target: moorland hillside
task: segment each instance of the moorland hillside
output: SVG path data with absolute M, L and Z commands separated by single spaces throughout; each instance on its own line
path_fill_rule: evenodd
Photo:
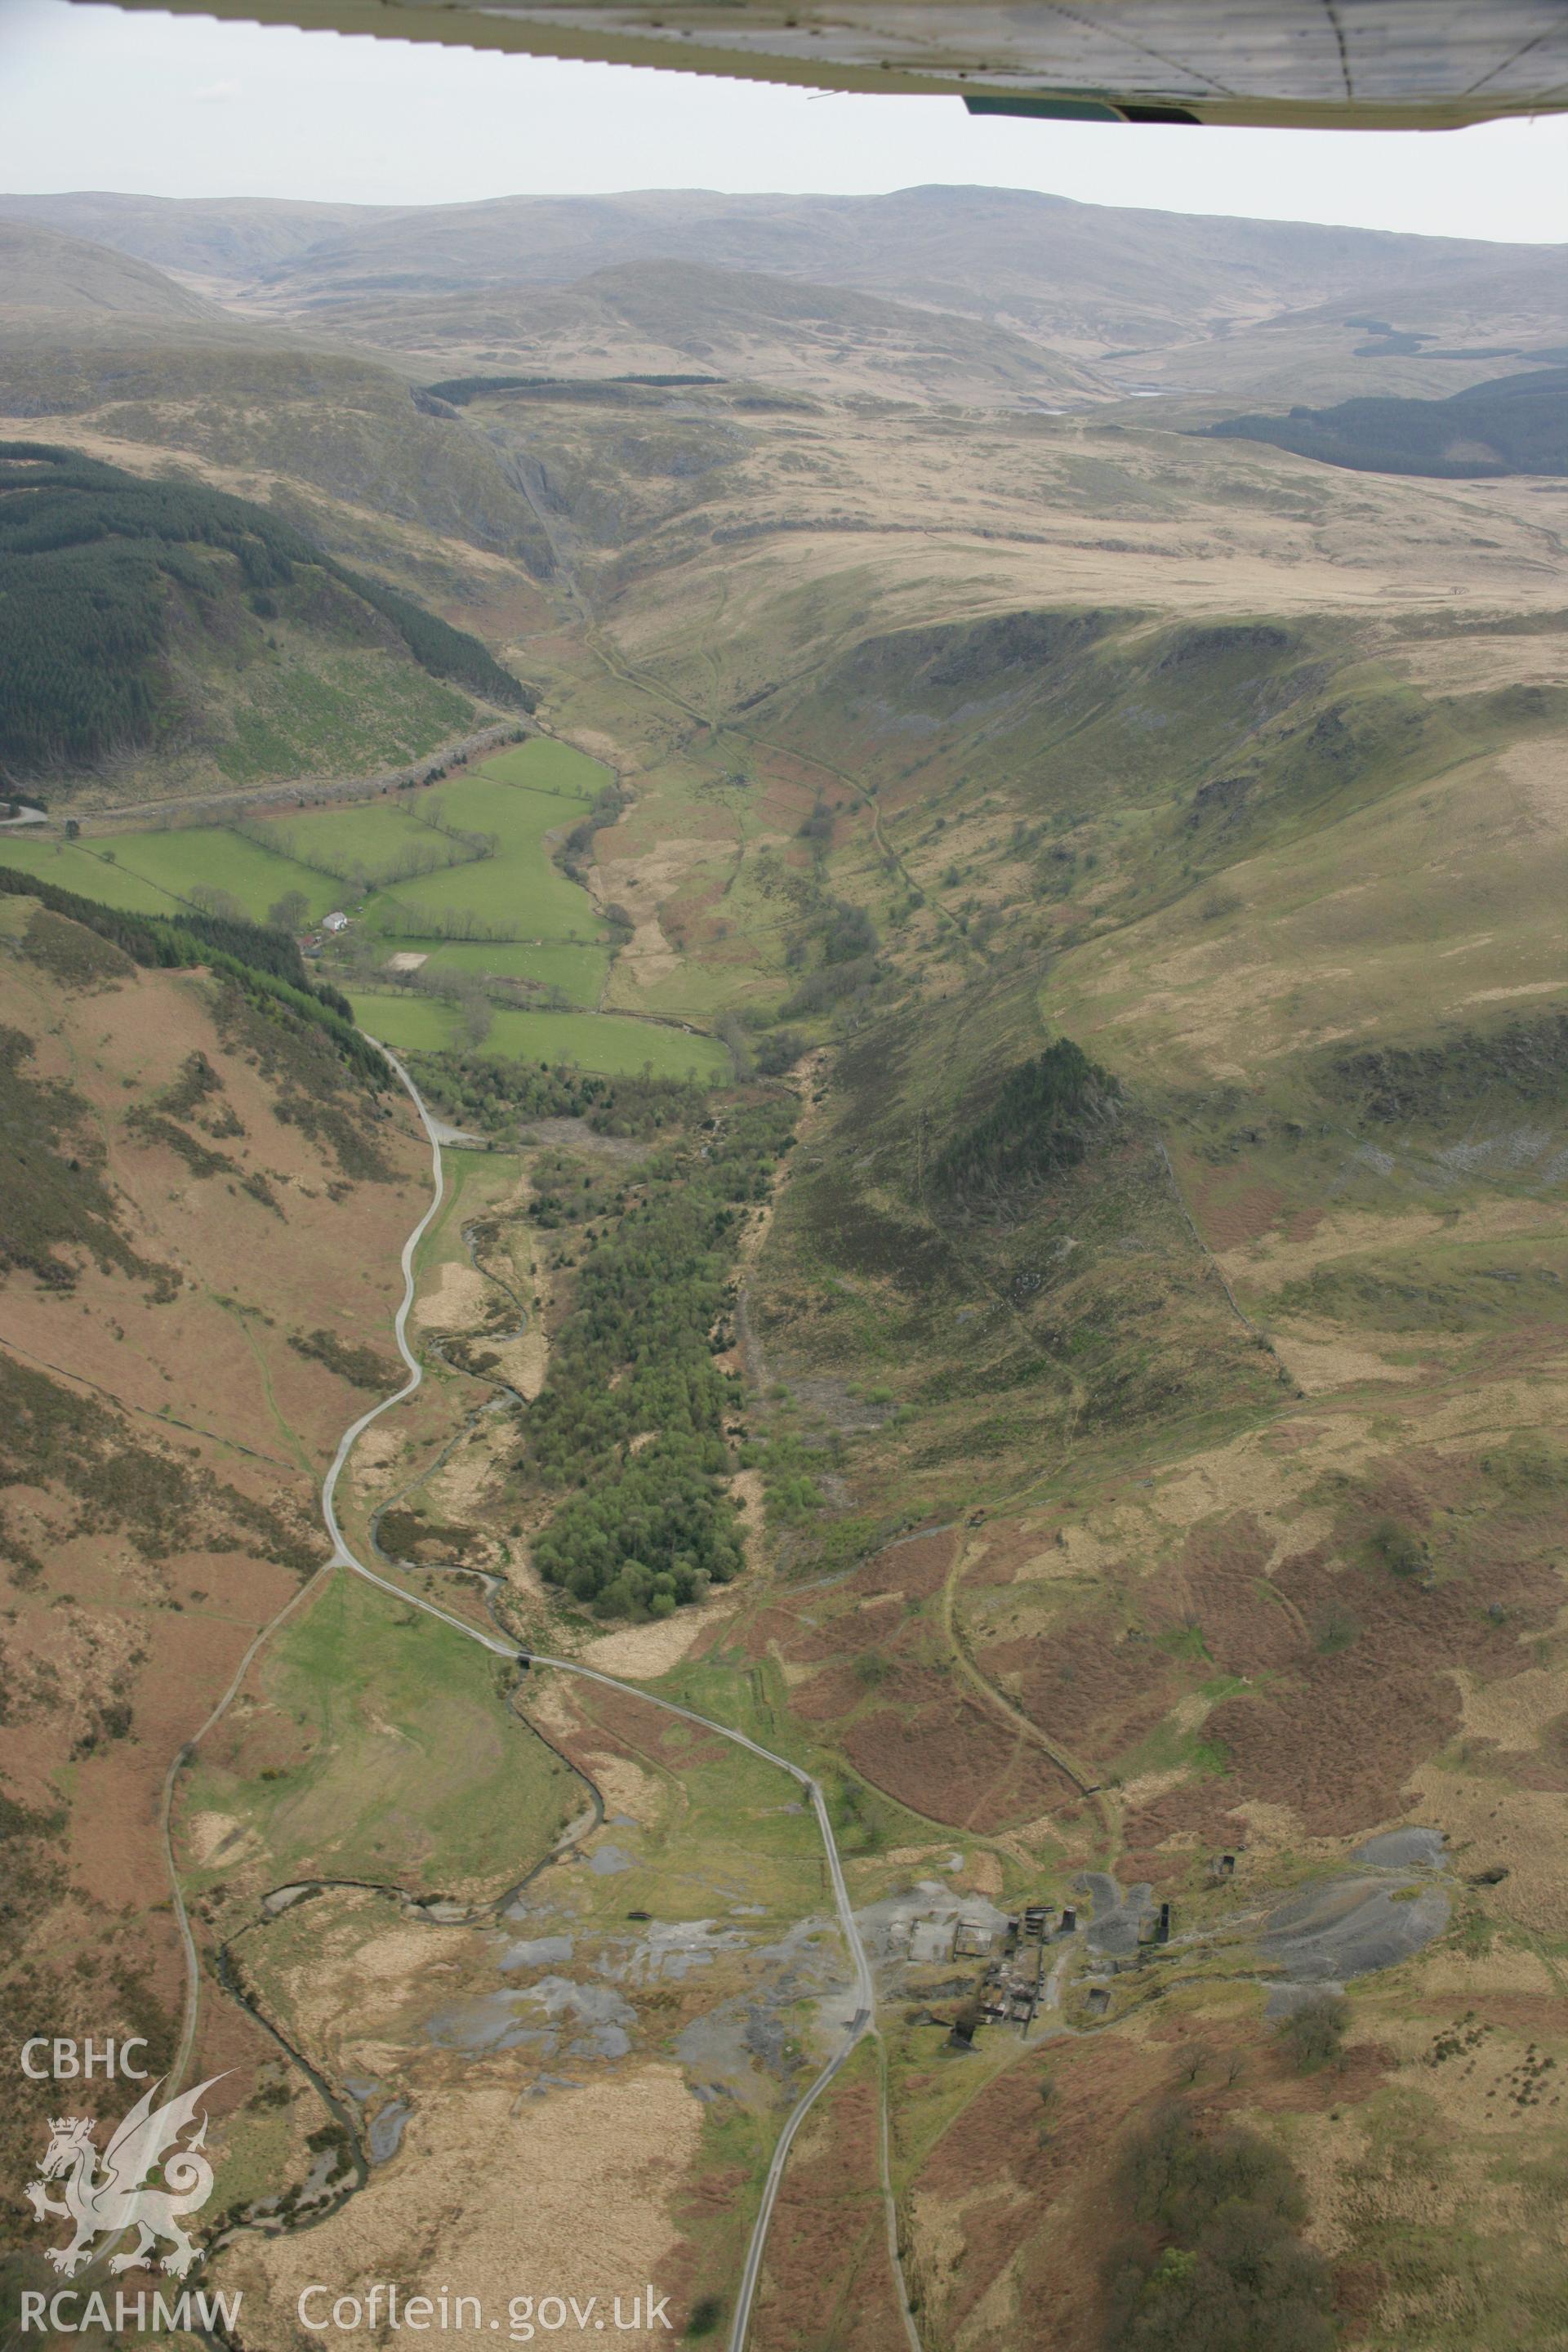
M 276 199 L 178 200 L 100 192 L 6 195 L 0 204 L 7 218 L 43 226 L 90 243 L 104 244 L 183 278 L 238 285 L 355 225 L 365 226 L 394 209 Z
M 313 1494 L 321 1449 L 385 1371 L 396 1250 L 421 1174 L 421 1154 L 373 1058 L 309 988 L 293 942 L 241 927 L 207 937 L 11 890 L 0 897 L 0 1084 L 5 1100 L 4 1345 L 5 1716 L 8 2032 L 18 2042 L 38 2018 L 59 2019 L 61 2032 L 145 2035 L 153 2073 L 166 2069 L 180 2042 L 187 1985 L 175 1918 L 149 1890 L 165 1877 L 160 1801 L 174 1754 L 216 1702 L 258 1630 L 298 1596 L 326 1559 Z M 5 2147 L 16 2168 L 35 2157 L 57 2087 L 26 2083 L 5 2108 Z M 7 2284 L 16 2254 L 50 2274 L 18 2227 L 6 2229 Z M 241 2018 L 234 2054 L 253 2066 L 262 2054 Z
M 387 208 L 76 196 L 4 198 L 6 212 L 124 247 L 160 267 L 193 269 L 219 261 L 296 299 L 368 288 L 380 278 L 413 290 L 570 281 L 593 270 L 659 255 L 851 285 L 962 310 L 998 306 L 1003 290 L 1037 306 L 1036 324 L 1060 326 L 1062 313 L 1043 307 L 1081 299 L 1092 284 L 1107 307 L 1119 299 L 1165 316 L 1217 314 L 1261 296 L 1271 307 L 1436 280 L 1483 263 L 1542 266 L 1539 252 L 1447 239 L 1409 239 L 1384 233 L 1123 210 L 1018 191 L 930 185 L 875 197 L 725 195 L 711 192 L 649 192 L 611 196 L 503 198 L 463 205 Z M 250 249 L 239 251 L 238 219 L 253 226 Z
M 125 313 L 174 320 L 216 320 L 216 307 L 155 268 L 105 246 L 92 244 L 38 225 L 6 219 L 0 227 L 0 282 L 6 309 L 90 313 Z
M 368 294 L 315 304 L 310 314 L 314 328 L 376 343 L 454 372 L 458 362 L 490 374 L 512 360 L 545 375 L 655 374 L 689 369 L 792 389 L 927 403 L 934 399 L 975 405 L 1052 404 L 1094 396 L 1100 387 L 1092 372 L 1065 363 L 1035 342 L 992 323 L 845 289 L 683 260 L 658 260 L 599 270 L 566 288 L 491 289 L 427 297 Z

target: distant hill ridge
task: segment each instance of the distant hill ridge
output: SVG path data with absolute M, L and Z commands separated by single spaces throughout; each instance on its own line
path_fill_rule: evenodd
M 811 280 L 1100 344 L 1153 342 L 1221 317 L 1252 318 L 1259 298 L 1280 310 L 1337 299 L 1367 309 L 1403 300 L 1463 270 L 1542 282 L 1562 276 L 1562 249 L 1086 205 L 1026 191 L 928 185 L 879 196 L 731 195 L 704 191 L 654 191 L 600 196 L 518 196 L 465 205 L 380 208 L 251 200 L 159 199 L 103 194 L 0 197 L 0 215 L 91 238 L 160 267 L 265 296 L 293 310 L 375 295 L 434 295 L 480 287 L 566 285 L 616 266 L 662 259 Z
M 844 286 L 684 259 L 653 259 L 596 270 L 572 286 L 477 288 L 439 294 L 375 292 L 310 307 L 310 326 L 409 354 L 501 351 L 517 372 L 520 357 L 559 375 L 610 374 L 677 385 L 699 367 L 710 376 L 752 377 L 802 388 L 833 383 L 900 398 L 921 392 L 962 399 L 1081 397 L 1102 389 L 1090 373 L 998 324 Z
M 7 307 L 81 312 L 139 314 L 177 320 L 222 320 L 219 306 L 179 284 L 157 268 L 102 243 L 89 243 L 45 226 L 0 217 L 0 300 Z
M 240 278 L 270 268 L 330 236 L 390 215 L 399 208 L 310 203 L 285 199 L 174 199 L 97 192 L 0 196 L 0 215 L 53 229 L 137 257 L 164 270 Z

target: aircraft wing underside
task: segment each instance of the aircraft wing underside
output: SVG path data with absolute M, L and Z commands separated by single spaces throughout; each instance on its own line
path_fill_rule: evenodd
M 1449 128 L 1500 117 L 1568 109 L 1568 0 L 1073 0 L 1073 5 L 998 5 L 998 0 L 837 0 L 837 5 L 767 0 L 119 0 L 125 6 L 562 58 L 595 59 L 851 91 L 963 96 L 972 110 L 1061 119 L 1319 127 Z

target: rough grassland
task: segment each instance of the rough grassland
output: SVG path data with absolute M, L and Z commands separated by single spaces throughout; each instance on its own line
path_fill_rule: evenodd
M 260 1676 L 263 1708 L 253 1727 L 216 1738 L 191 1779 L 181 1813 L 186 1864 L 231 1875 L 234 1861 L 264 1848 L 274 1884 L 305 1875 L 395 1881 L 420 1892 L 495 1893 L 545 1852 L 578 1800 L 570 1773 L 504 1706 L 506 1668 L 476 1644 L 341 1573 L 272 1648 Z M 243 1832 L 222 1832 L 220 1855 L 198 1826 L 206 1813 L 224 1816 Z
M 218 777 L 233 784 L 289 780 L 303 775 L 338 775 L 397 765 L 424 756 L 474 726 L 476 705 L 464 694 L 384 654 L 364 651 L 310 661 L 310 649 L 291 645 L 272 667 L 242 673 L 239 690 L 201 674 L 191 682 L 193 697 L 205 689 L 213 713 L 221 710 L 230 732 L 208 757 Z M 190 788 L 205 782 L 205 758 L 188 756 L 173 763 L 173 772 Z

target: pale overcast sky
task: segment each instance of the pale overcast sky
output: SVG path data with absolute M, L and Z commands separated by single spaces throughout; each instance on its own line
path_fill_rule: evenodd
M 76 5 L 69 0 L 0 0 L 0 186 L 16 193 L 110 189 L 165 195 L 272 195 L 385 204 L 464 201 L 511 194 L 691 186 L 739 191 L 876 193 L 926 183 L 985 184 L 1044 191 L 1089 201 L 1510 240 L 1568 241 L 1568 121 L 1562 117 L 1439 134 L 1316 133 L 1075 125 L 969 119 L 958 100 L 824 95 L 620 68 L 551 62 Z

